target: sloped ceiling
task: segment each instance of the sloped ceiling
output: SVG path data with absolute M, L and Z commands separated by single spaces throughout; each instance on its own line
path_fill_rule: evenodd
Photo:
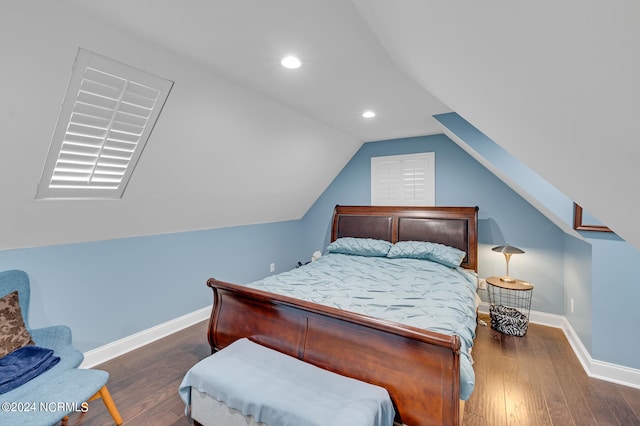
M 365 140 L 437 133 L 439 129 L 431 114 L 450 110 L 406 76 L 393 63 L 350 1 L 164 1 L 146 0 L 80 1 L 12 0 L 4 3 L 0 17 L 0 43 L 3 55 L 3 95 L 0 101 L 0 128 L 4 129 L 0 159 L 0 186 L 4 208 L 0 210 L 0 248 L 27 247 L 300 219 Z M 76 53 L 79 46 L 176 82 L 121 201 L 75 201 L 33 200 Z M 297 71 L 284 69 L 279 62 L 285 54 L 298 54 L 305 64 Z M 363 110 L 373 108 L 379 114 L 374 121 L 361 118 Z
M 635 247 L 640 247 L 640 230 L 636 217 L 640 204 L 638 185 L 640 179 L 640 54 L 640 3 L 636 1 L 585 2 L 580 0 L 523 2 L 501 1 L 437 1 L 411 0 L 399 2 L 354 0 L 356 6 L 394 61 L 405 73 L 500 145 L 598 218 Z
M 337 0 L 242 0 L 238 1 L 70 0 L 12 0 L 4 3 L 0 24 L 5 89 L 0 104 L 0 127 L 5 132 L 0 154 L 0 188 L 5 208 L 0 215 L 0 248 L 14 248 L 295 219 L 301 217 L 363 142 L 441 132 L 432 115 L 454 110 L 639 248 L 640 236 L 633 214 L 640 206 L 636 194 L 640 100 L 638 3 L 615 1 L 594 5 L 581 2 L 481 2 Z M 77 48 L 83 47 L 175 81 L 174 88 L 122 201 L 33 201 L 33 197 Z M 283 55 L 299 54 L 304 64 L 298 71 L 286 70 L 278 64 Z M 374 120 L 365 120 L 359 115 L 367 108 L 378 113 Z

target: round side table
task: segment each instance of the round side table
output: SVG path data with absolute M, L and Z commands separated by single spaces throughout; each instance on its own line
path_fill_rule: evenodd
M 491 327 L 496 330 L 505 334 L 517 336 L 525 336 L 528 327 L 532 294 L 534 286 L 528 282 L 516 279 L 512 282 L 508 281 L 504 281 L 499 277 L 490 277 L 486 279 L 488 295 L 490 306 Z

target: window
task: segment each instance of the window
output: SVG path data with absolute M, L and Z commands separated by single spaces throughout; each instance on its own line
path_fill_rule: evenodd
M 81 48 L 78 53 L 45 164 L 42 176 L 37 189 L 36 198 L 121 198 L 137 162 L 173 85 L 171 81 L 163 79 Z
M 424 153 L 371 158 L 371 205 L 435 206 L 435 153 Z

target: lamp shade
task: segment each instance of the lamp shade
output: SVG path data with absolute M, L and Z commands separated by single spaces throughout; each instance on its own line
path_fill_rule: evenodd
M 497 246 L 492 248 L 492 251 L 498 252 L 506 254 L 522 254 L 526 253 L 522 250 L 516 247 L 506 244 L 508 245 Z
M 516 247 L 507 244 L 507 245 L 496 246 L 492 248 L 492 251 L 503 253 L 505 257 L 506 261 L 506 275 L 499 278 L 501 281 L 506 282 L 512 283 L 516 281 L 516 279 L 509 276 L 509 262 L 511 255 L 516 254 L 524 254 L 524 251 Z

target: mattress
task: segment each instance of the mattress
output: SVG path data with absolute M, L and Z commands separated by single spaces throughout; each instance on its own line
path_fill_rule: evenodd
M 439 263 L 420 259 L 375 257 L 328 253 L 313 262 L 298 268 L 247 284 L 249 287 L 404 324 L 445 334 L 459 336 L 461 343 L 461 372 L 460 379 L 461 399 L 468 399 L 474 387 L 475 378 L 472 363 L 471 350 L 475 336 L 476 320 L 476 294 L 477 278 L 475 274 L 462 268 L 452 268 Z

